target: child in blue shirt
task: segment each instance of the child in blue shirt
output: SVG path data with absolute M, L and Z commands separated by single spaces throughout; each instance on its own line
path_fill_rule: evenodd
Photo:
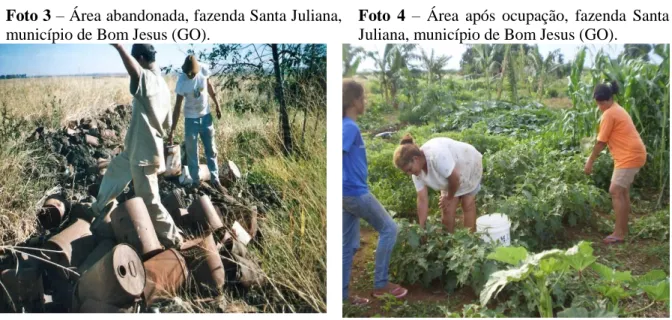
M 409 290 L 388 281 L 390 259 L 396 240 L 398 227 L 389 214 L 369 191 L 367 180 L 368 171 L 365 146 L 359 128 L 356 123 L 357 118 L 364 112 L 364 90 L 362 85 L 354 81 L 345 81 L 343 87 L 343 198 L 343 300 L 349 300 L 354 304 L 366 304 L 370 300 L 359 297 L 349 297 L 348 290 L 353 257 L 359 246 L 359 218 L 364 219 L 379 232 L 379 240 L 376 252 L 376 261 L 374 279 L 374 297 L 381 297 L 386 294 L 390 294 L 398 298 L 404 297 Z

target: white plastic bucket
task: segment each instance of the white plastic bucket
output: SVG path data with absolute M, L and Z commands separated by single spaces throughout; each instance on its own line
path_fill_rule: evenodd
M 506 246 L 510 246 L 510 231 L 511 223 L 506 215 L 499 213 L 495 213 L 493 214 L 486 215 L 479 217 L 476 221 L 476 226 L 477 232 L 482 233 L 481 239 L 487 242 L 500 242 L 501 245 Z
M 180 145 L 173 145 L 171 146 L 166 146 L 164 154 L 165 158 L 165 170 L 163 173 L 164 176 L 169 177 L 173 177 L 181 175 L 182 167 L 181 160 Z

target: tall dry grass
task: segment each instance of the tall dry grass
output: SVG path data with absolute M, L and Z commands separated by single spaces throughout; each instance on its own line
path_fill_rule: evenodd
M 260 229 L 263 234 L 263 250 L 251 249 L 260 260 L 270 288 L 252 291 L 253 298 L 242 299 L 228 295 L 212 301 L 190 296 L 175 297 L 170 310 L 184 312 L 240 311 L 279 312 L 326 312 L 326 124 L 323 113 L 290 113 L 297 152 L 293 156 L 283 157 L 277 112 L 238 114 L 225 109 L 221 119 L 215 119 L 216 141 L 220 163 L 230 159 L 238 164 L 246 179 L 261 180 L 282 194 L 281 206 L 268 213 L 260 221 Z M 5 105 L 10 117 L 29 120 L 21 129 L 25 131 L 21 136 L 1 143 L 0 160 L 0 244 L 12 244 L 27 239 L 35 230 L 35 208 L 45 192 L 53 187 L 56 180 L 54 173 L 45 171 L 45 164 L 52 160 L 23 142 L 37 123 L 51 128 L 63 126 L 67 121 L 97 115 L 112 105 L 131 102 L 127 78 L 46 78 L 42 79 L 16 79 L 0 81 L 0 106 Z M 220 91 L 217 98 L 224 109 L 234 97 L 256 103 L 264 98 L 248 92 L 243 93 Z M 183 117 L 178 124 L 175 139 L 179 144 L 183 139 Z M 166 77 L 169 87 L 174 90 L 175 78 Z M 315 105 L 307 109 L 320 110 L 325 106 Z M 199 148 L 202 157 L 204 148 Z M 317 98 L 315 104 L 322 104 Z

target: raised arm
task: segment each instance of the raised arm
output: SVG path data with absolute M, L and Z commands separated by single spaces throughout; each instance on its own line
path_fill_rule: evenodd
M 122 45 L 118 44 L 111 44 L 118 52 L 128 73 L 130 76 L 132 81 L 136 82 L 139 81 L 141 73 L 141 67 L 139 63 L 124 49 Z

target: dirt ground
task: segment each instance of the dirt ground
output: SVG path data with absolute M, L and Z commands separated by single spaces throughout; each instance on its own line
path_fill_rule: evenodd
M 377 245 L 377 235 L 374 229 L 362 227 L 360 238 L 360 249 L 356 254 L 353 261 L 350 290 L 350 294 L 362 297 L 369 298 L 371 302 L 367 307 L 362 308 L 357 312 L 358 316 L 365 317 L 390 316 L 398 316 L 397 312 L 391 313 L 393 307 L 399 307 L 398 303 L 372 297 L 373 285 L 373 267 L 375 263 L 375 249 Z M 429 288 L 425 288 L 419 284 L 412 285 L 400 284 L 409 290 L 407 296 L 403 298 L 403 303 L 407 305 L 441 305 L 455 307 L 471 303 L 478 300 L 478 296 L 469 288 L 460 288 L 450 295 L 445 291 L 440 283 L 435 283 Z

